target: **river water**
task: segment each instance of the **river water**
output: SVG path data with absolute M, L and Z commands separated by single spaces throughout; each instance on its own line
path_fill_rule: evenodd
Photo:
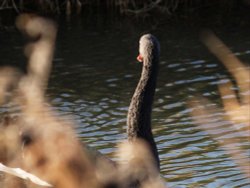
M 140 75 L 141 65 L 135 60 L 138 53 L 138 40 L 142 34 L 150 32 L 157 36 L 161 44 L 160 70 L 152 115 L 153 131 L 160 155 L 161 165 L 161 173 L 169 187 L 209 187 L 213 188 L 250 187 L 250 180 L 247 179 L 224 149 L 219 145 L 217 140 L 195 124 L 189 114 L 191 110 L 186 103 L 195 95 L 199 94 L 209 99 L 211 103 L 221 106 L 221 101 L 217 85 L 232 78 L 224 67 L 207 49 L 199 40 L 199 27 L 191 27 L 187 25 L 173 24 L 165 25 L 149 24 L 135 25 L 127 21 L 110 23 L 89 23 L 73 19 L 67 22 L 59 22 L 59 28 L 52 73 L 47 92 L 48 97 L 55 108 L 63 115 L 69 115 L 76 123 L 76 132 L 81 140 L 109 157 L 115 158 L 113 155 L 119 143 L 126 138 L 126 116 L 129 104 Z M 24 64 L 25 60 L 22 54 L 22 47 L 24 43 L 22 37 L 14 28 L 11 27 L 0 31 L 0 50 L 1 64 L 12 65 Z M 240 59 L 249 63 L 250 55 L 250 38 L 249 31 L 239 28 L 221 28 L 214 29 L 218 35 Z M 228 123 L 222 119 L 223 113 L 211 114 L 211 118 L 218 118 L 218 133 L 230 138 L 233 132 L 220 125 Z M 250 154 L 250 145 L 246 139 L 242 139 L 238 144 L 244 147 L 247 158 Z

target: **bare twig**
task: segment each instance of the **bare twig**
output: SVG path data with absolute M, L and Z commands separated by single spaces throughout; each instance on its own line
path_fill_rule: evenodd
M 163 0 L 157 0 L 153 2 L 152 2 L 148 5 L 147 5 L 141 9 L 134 10 L 130 9 L 123 10 L 125 11 L 123 12 L 137 14 L 145 13 L 157 7 L 162 1 Z
M 19 13 L 20 12 L 17 6 L 16 5 L 15 1 L 13 0 L 12 1 L 12 5 L 17 13 Z

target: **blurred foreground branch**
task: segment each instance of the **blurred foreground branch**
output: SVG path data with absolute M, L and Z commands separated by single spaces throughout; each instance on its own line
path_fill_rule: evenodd
M 211 32 L 204 32 L 202 36 L 202 40 L 208 48 L 223 64 L 231 74 L 235 80 L 237 85 L 239 89 L 238 96 L 232 89 L 232 83 L 230 82 L 224 85 L 218 85 L 219 89 L 226 114 L 228 119 L 232 121 L 236 121 L 248 124 L 248 127 L 250 127 L 250 71 L 250 67 L 246 67 L 231 51 L 222 41 Z M 224 97 L 226 96 L 232 96 L 229 100 Z
M 250 144 L 250 76 L 250 72 L 249 67 L 247 67 L 235 56 L 223 42 L 210 31 L 207 31 L 202 34 L 202 40 L 208 48 L 223 64 L 231 74 L 234 78 L 239 89 L 238 95 L 232 88 L 232 84 L 230 81 L 226 84 L 220 85 L 218 86 L 224 108 L 222 109 L 211 104 L 211 102 L 204 98 L 199 96 L 188 102 L 188 105 L 193 109 L 191 114 L 196 124 L 202 129 L 209 133 L 219 144 L 232 158 L 241 170 L 245 175 L 246 177 L 250 178 L 250 162 L 249 153 L 239 146 L 240 140 L 238 139 L 246 139 Z M 228 138 L 222 137 L 218 134 L 218 126 L 217 128 L 218 121 L 212 118 L 212 114 L 217 114 L 215 113 L 220 113 L 225 114 L 224 119 L 229 121 L 229 125 L 225 127 L 228 131 L 233 133 L 233 137 Z

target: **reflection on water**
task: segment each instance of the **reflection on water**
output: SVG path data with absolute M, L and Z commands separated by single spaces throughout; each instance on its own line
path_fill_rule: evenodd
M 208 133 L 197 128 L 189 114 L 190 110 L 186 105 L 187 100 L 199 93 L 220 105 L 221 101 L 217 89 L 217 85 L 232 79 L 224 68 L 207 50 L 199 41 L 198 33 L 188 28 L 182 29 L 172 26 L 169 28 L 160 28 L 152 32 L 161 40 L 161 65 L 152 118 L 155 138 L 158 146 L 161 162 L 161 171 L 170 187 L 250 187 L 250 181 L 244 177 L 236 165 L 226 153 Z M 81 139 L 102 152 L 112 157 L 112 153 L 116 150 L 116 144 L 126 138 L 126 115 L 129 103 L 140 75 L 141 64 L 136 62 L 135 58 L 138 52 L 138 38 L 145 30 L 127 26 L 106 26 L 101 28 L 89 27 L 81 24 L 77 25 L 64 23 L 59 29 L 59 33 L 53 70 L 48 90 L 48 94 L 54 106 L 64 115 L 69 115 L 77 124 L 76 131 Z M 8 47 L 0 49 L 1 60 L 6 64 L 14 62 L 21 58 L 22 62 L 26 61 L 21 56 L 21 41 L 14 28 L 6 33 L 1 30 L 0 43 Z M 242 59 L 249 59 L 249 53 L 250 35 L 239 30 L 222 36 L 233 47 L 233 51 Z M 213 113 L 210 118 L 217 122 L 218 134 L 228 138 L 235 135 L 224 127 L 229 123 L 222 118 L 223 113 Z M 240 143 L 249 155 L 250 144 L 246 141 Z M 3 36 L 12 36 L 18 40 L 11 40 Z

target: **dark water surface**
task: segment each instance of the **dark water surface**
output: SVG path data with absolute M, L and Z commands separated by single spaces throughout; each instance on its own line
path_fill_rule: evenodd
M 72 117 L 77 124 L 77 132 L 81 140 L 96 148 L 112 158 L 117 144 L 126 138 L 126 115 L 130 101 L 140 75 L 141 65 L 135 60 L 138 53 L 138 41 L 141 34 L 148 32 L 155 34 L 159 38 L 161 45 L 161 53 L 160 70 L 152 117 L 153 130 L 160 154 L 161 166 L 161 172 L 169 187 L 209 187 L 213 188 L 250 187 L 250 181 L 241 172 L 235 163 L 219 145 L 216 140 L 203 130 L 199 129 L 193 122 L 189 114 L 191 110 L 186 104 L 195 94 L 200 94 L 208 98 L 212 104 L 222 105 L 216 85 L 229 80 L 230 76 L 223 66 L 204 46 L 199 39 L 199 29 L 177 24 L 162 26 L 136 26 L 128 22 L 108 24 L 87 24 L 73 20 L 67 23 L 59 23 L 59 30 L 53 68 L 48 90 L 48 96 L 57 110 Z M 2 64 L 16 64 L 25 62 L 22 53 L 23 40 L 20 34 L 14 29 L 11 28 L 0 32 L 0 55 Z M 233 51 L 240 59 L 249 62 L 250 56 L 250 30 L 233 28 L 216 29 L 217 34 Z M 218 118 L 218 133 L 228 137 L 233 136 L 232 131 L 226 129 L 219 125 L 229 123 L 221 119 L 223 114 L 211 114 L 211 118 Z M 244 140 L 238 144 L 244 146 L 248 158 L 250 154 L 250 144 Z

